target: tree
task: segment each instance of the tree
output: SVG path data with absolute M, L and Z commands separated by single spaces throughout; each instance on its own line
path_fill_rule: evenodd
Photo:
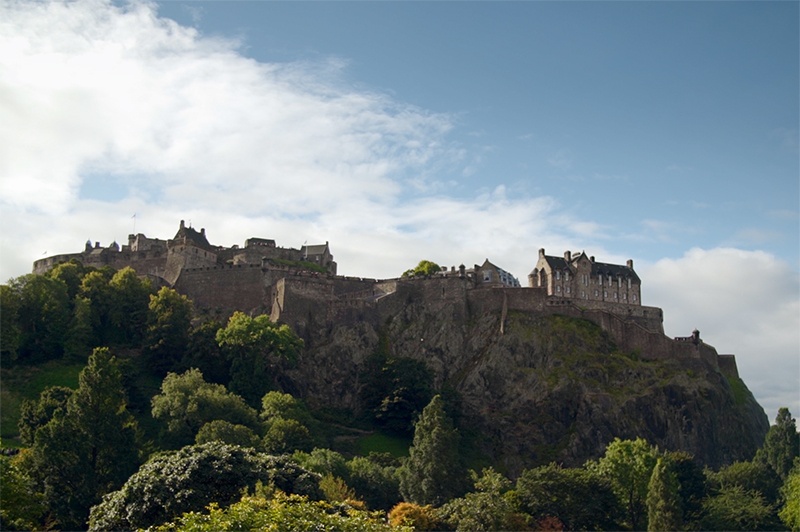
M 782 406 L 777 414 L 775 422 L 768 431 L 762 448 L 757 451 L 754 461 L 761 462 L 770 466 L 782 480 L 787 477 L 793 465 L 794 458 L 800 456 L 800 436 L 797 431 L 796 423 L 788 408 Z
M 174 290 L 163 286 L 156 295 L 149 295 L 149 303 L 146 316 L 145 354 L 154 373 L 161 375 L 174 368 L 186 354 L 189 348 L 191 321 L 193 312 L 191 301 L 185 296 L 179 294 Z
M 761 462 L 753 461 L 749 462 L 737 462 L 721 468 L 717 472 L 707 471 L 708 484 L 711 490 L 718 491 L 724 488 L 740 487 L 747 491 L 755 491 L 763 495 L 768 502 L 773 503 L 777 501 L 781 482 L 776 472 L 768 465 Z
M 405 357 L 389 358 L 376 354 L 369 361 L 362 377 L 364 384 L 360 392 L 362 407 L 372 420 L 389 431 L 402 435 L 410 435 L 413 431 L 413 424 L 422 410 L 430 401 L 433 395 L 433 374 L 424 362 Z
M 530 515 L 536 523 L 549 518 L 557 518 L 567 530 L 619 530 L 620 507 L 608 480 L 589 470 L 578 468 L 563 468 L 555 463 L 523 471 L 516 483 L 516 494 L 520 501 L 521 510 Z
M 206 382 L 198 369 L 191 369 L 182 374 L 169 373 L 162 383 L 161 392 L 152 398 L 152 417 L 166 423 L 164 435 L 167 443 L 176 448 L 192 443 L 201 427 L 207 423 L 216 420 L 225 420 L 233 424 L 240 424 L 255 430 L 259 428 L 256 412 L 239 396 L 228 391 L 224 386 Z
M 17 317 L 19 330 L 17 355 L 20 360 L 41 361 L 62 357 L 63 352 L 63 339 L 67 332 L 70 318 L 70 307 L 66 283 L 62 280 L 30 274 L 11 281 L 9 287 L 18 297 Z M 6 332 L 13 338 L 13 327 Z M 12 299 L 9 293 L 5 299 Z
M 241 312 L 235 312 L 230 318 L 226 327 L 217 331 L 216 338 L 218 343 L 230 360 L 231 374 L 230 387 L 232 391 L 242 396 L 251 405 L 256 406 L 270 387 L 270 382 L 274 380 L 276 365 L 284 361 L 295 361 L 303 343 L 287 325 L 279 325 L 270 321 L 269 316 L 263 315 L 252 318 Z
M 183 372 L 191 368 L 199 368 L 208 382 L 228 386 L 230 379 L 230 362 L 223 353 L 216 340 L 216 333 L 222 326 L 218 321 L 205 321 L 190 329 L 188 346 L 179 365 L 173 368 L 173 372 Z
M 201 444 L 214 441 L 218 441 L 232 445 L 257 449 L 261 449 L 261 441 L 257 434 L 250 428 L 239 424 L 234 424 L 224 420 L 213 420 L 203 425 L 198 432 L 195 440 L 197 444 Z
M 615 438 L 606 448 L 605 454 L 596 462 L 587 463 L 588 467 L 608 479 L 611 483 L 612 488 L 620 503 L 626 510 L 626 515 L 629 526 L 635 530 L 641 529 L 645 510 L 645 502 L 647 495 L 650 478 L 658 456 L 657 450 L 649 445 L 644 439 L 638 438 L 634 440 L 622 440 Z
M 90 311 L 87 320 L 93 332 L 95 345 L 111 345 L 115 339 L 115 333 L 112 321 L 112 313 L 113 301 L 112 292 L 109 283 L 115 272 L 112 270 L 102 269 L 89 272 L 83 277 L 80 289 L 77 297 L 82 297 L 88 302 Z
M 313 441 L 310 433 L 307 427 L 294 419 L 285 419 L 281 417 L 275 417 L 269 422 L 269 426 L 263 439 L 263 447 L 266 452 L 273 454 L 287 454 L 296 451 L 310 451 L 313 446 Z
M 199 511 L 213 502 L 224 508 L 240 499 L 243 489 L 254 489 L 257 483 L 272 484 L 282 491 L 320 499 L 322 495 L 318 487 L 319 477 L 298 466 L 286 458 L 264 455 L 251 449 L 214 442 L 188 446 L 178 450 L 155 455 L 127 480 L 119 490 L 106 496 L 102 503 L 92 508 L 88 529 L 97 531 L 141 529 L 162 524 L 187 512 Z
M 421 504 L 430 504 L 439 505 L 463 493 L 464 476 L 458 452 L 459 434 L 445 414 L 441 397 L 437 394 L 425 408 L 416 423 L 413 442 L 409 450 L 409 456 L 399 470 L 401 492 L 406 501 Z
M 142 340 L 148 318 L 148 306 L 153 290 L 149 281 L 145 278 L 139 278 L 135 270 L 128 266 L 115 273 L 109 282 L 112 305 L 110 311 L 110 321 L 116 332 L 115 337 L 118 342 L 128 345 L 140 345 Z
M 441 271 L 441 267 L 437 264 L 431 261 L 427 260 L 421 260 L 416 267 L 405 271 L 402 275 L 402 277 L 425 276 L 433 275 Z
M 36 430 L 29 463 L 31 476 L 41 489 L 46 504 L 63 528 L 72 529 L 84 527 L 91 506 L 100 502 L 103 495 L 118 488 L 139 465 L 136 422 L 127 410 L 118 363 L 106 348 L 95 349 L 79 376 L 79 386 L 67 401 L 66 409 L 56 409 L 52 420 Z
M 782 508 L 779 513 L 780 520 L 790 529 L 794 532 L 800 531 L 800 459 L 795 459 L 794 466 L 787 477 L 781 489 L 781 493 L 784 503 Z
M 471 474 L 476 491 L 467 494 L 462 498 L 458 498 L 451 500 L 442 506 L 437 513 L 445 522 L 457 531 L 469 532 L 477 531 L 512 530 L 529 530 L 526 517 L 519 512 L 518 504 L 511 489 L 511 482 L 493 469 L 488 467 L 479 475 L 472 470 Z
M 389 521 L 392 526 L 408 526 L 413 528 L 413 530 L 422 532 L 443 530 L 443 526 L 437 515 L 436 509 L 429 505 L 421 506 L 413 503 L 401 502 L 392 508 L 389 514 Z
M 14 291 L 9 285 L 0 285 L 0 358 L 4 361 L 12 361 L 17 359 L 21 338 L 21 330 L 19 322 L 19 311 L 21 303 L 21 298 L 18 292 Z
M 211 504 L 207 513 L 190 512 L 171 522 L 155 528 L 156 532 L 190 531 L 197 532 L 217 532 L 221 530 L 268 530 L 360 532 L 412 532 L 411 528 L 404 526 L 395 526 L 385 523 L 383 516 L 370 513 L 346 503 L 332 503 L 325 501 L 311 501 L 306 497 L 284 494 L 278 491 L 266 497 L 262 495 L 246 496 L 228 508 L 223 508 L 216 504 Z
M 25 468 L 21 466 L 21 455 L 13 456 L 0 455 L 0 502 L 0 530 L 32 530 L 41 528 L 42 521 L 47 512 L 40 493 L 36 492 L 36 487 Z
M 682 519 L 685 528 L 694 530 L 699 528 L 699 522 L 702 515 L 702 502 L 706 495 L 707 488 L 706 477 L 701 466 L 697 462 L 691 454 L 681 451 L 665 453 L 665 457 L 668 461 L 671 469 L 674 473 L 678 482 L 678 492 L 683 515 Z
M 53 419 L 57 411 L 66 411 L 69 399 L 75 391 L 71 388 L 58 386 L 54 386 L 44 389 L 37 400 L 24 400 L 20 408 L 20 416 L 18 425 L 20 440 L 25 445 L 30 446 L 34 444 L 36 431 Z
M 704 502 L 704 517 L 702 523 L 702 529 L 716 531 L 751 531 L 776 530 L 779 526 L 774 509 L 759 492 L 752 490 L 746 490 L 740 486 L 723 487 L 719 492 L 707 498 Z
M 370 509 L 379 509 L 387 511 L 401 500 L 397 468 L 390 465 L 383 465 L 367 457 L 356 456 L 346 463 L 348 474 L 344 477 L 355 491 L 359 498 L 364 501 Z
M 683 524 L 681 504 L 677 477 L 670 467 L 670 463 L 665 458 L 658 458 L 649 482 L 647 495 L 648 531 L 668 531 L 679 530 Z

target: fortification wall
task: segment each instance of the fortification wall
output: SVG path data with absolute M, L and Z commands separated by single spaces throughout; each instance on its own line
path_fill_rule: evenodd
M 730 377 L 739 378 L 739 374 L 738 369 L 736 362 L 735 355 L 729 354 L 719 354 L 718 357 L 718 362 L 720 370 L 722 373 Z
M 270 299 L 264 281 L 264 277 L 260 265 L 226 265 L 222 266 L 183 269 L 174 284 L 174 288 L 180 293 L 190 298 L 198 309 L 220 310 L 227 313 L 237 310 L 248 312 L 258 309 L 264 309 Z

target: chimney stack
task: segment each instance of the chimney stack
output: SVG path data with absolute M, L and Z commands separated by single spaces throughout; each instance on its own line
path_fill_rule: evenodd
M 568 250 L 564 252 L 564 257 L 567 262 L 571 262 L 571 252 Z
M 632 259 L 628 259 L 626 264 L 628 268 L 633 269 L 633 261 Z
M 540 248 L 539 251 L 539 258 L 544 258 L 545 256 L 545 248 Z

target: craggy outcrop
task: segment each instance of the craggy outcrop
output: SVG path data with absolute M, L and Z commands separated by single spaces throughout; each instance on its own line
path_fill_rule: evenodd
M 392 356 L 413 358 L 422 361 L 434 372 L 437 388 L 447 384 L 459 392 L 462 406 L 462 432 L 478 436 L 470 440 L 480 452 L 515 476 L 525 468 L 556 461 L 572 467 L 599 456 L 614 437 L 627 438 L 643 437 L 662 449 L 687 451 L 711 467 L 751 458 L 762 442 L 769 425 L 766 415 L 736 374 L 725 373 L 707 356 L 688 357 L 676 342 L 675 356 L 652 356 L 637 349 L 625 349 L 625 338 L 617 338 L 593 321 L 552 312 L 523 311 L 471 304 L 470 300 L 423 298 L 395 294 L 394 300 L 358 311 L 356 315 L 331 321 L 309 310 L 302 313 L 303 319 L 290 322 L 307 343 L 297 367 L 288 375 L 296 389 L 310 404 L 358 411 L 359 375 L 368 357 L 381 350 Z

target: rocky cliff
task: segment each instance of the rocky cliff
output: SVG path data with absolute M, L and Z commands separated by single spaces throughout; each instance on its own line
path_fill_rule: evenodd
M 478 435 L 474 442 L 478 451 L 514 475 L 526 468 L 554 461 L 573 466 L 600 455 L 614 437 L 629 438 L 642 437 L 663 449 L 688 451 L 713 468 L 737 460 L 749 459 L 761 444 L 769 425 L 767 417 L 739 377 L 725 374 L 706 359 L 680 356 L 652 359 L 645 353 L 621 349 L 625 339 L 614 339 L 598 325 L 588 320 L 551 313 L 513 311 L 469 304 L 469 300 L 406 296 L 385 304 L 359 309 L 347 319 L 331 320 L 323 309 L 313 313 L 313 304 L 306 305 L 308 311 L 289 322 L 307 343 L 297 367 L 288 374 L 293 386 L 309 403 L 357 411 L 360 372 L 369 356 L 381 350 L 395 357 L 409 357 L 423 362 L 433 371 L 437 388 L 447 385 L 458 392 L 461 400 L 463 431 Z

